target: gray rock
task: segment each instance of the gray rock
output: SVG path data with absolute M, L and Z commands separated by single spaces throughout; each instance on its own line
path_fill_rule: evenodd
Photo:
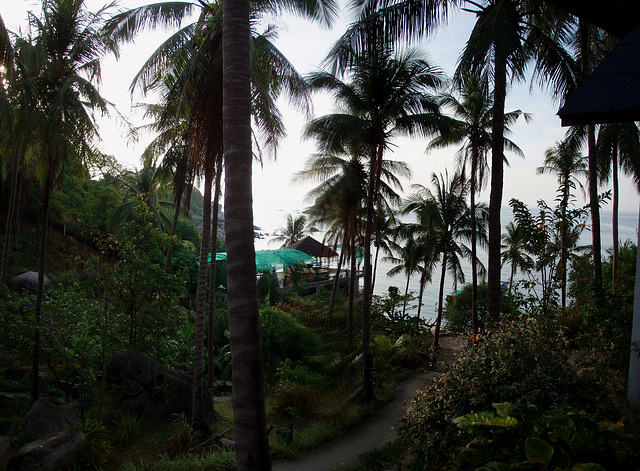
M 107 361 L 107 380 L 113 384 L 120 385 L 125 380 L 132 381 L 138 383 L 147 391 L 151 391 L 154 385 L 157 376 L 164 373 L 165 371 L 161 364 L 141 352 L 131 350 L 111 355 Z
M 47 436 L 26 444 L 16 452 L 14 454 L 9 461 L 7 469 L 10 471 L 54 471 L 72 466 L 77 461 L 80 456 L 82 445 L 86 437 L 82 432 L 75 430 L 71 430 Z
M 11 437 L 4 436 L 0 436 L 0 471 L 6 471 L 8 463 L 12 457 L 11 444 Z
M 11 278 L 9 283 L 13 288 L 20 289 L 24 289 L 32 291 L 36 291 L 38 283 L 38 272 L 29 271 Z M 45 274 L 44 279 L 44 289 L 52 289 L 53 287 L 48 277 Z
M 112 405 L 113 409 L 119 412 L 124 413 L 134 414 L 138 416 L 142 413 L 150 398 L 151 394 L 143 388 L 140 384 L 133 381 L 123 380 L 120 386 L 112 393 Z
M 80 419 L 79 414 L 73 409 L 66 407 L 58 406 L 45 399 L 38 399 L 32 406 L 28 413 L 24 423 L 24 432 L 31 435 L 45 435 L 58 432 L 74 424 L 79 423 Z

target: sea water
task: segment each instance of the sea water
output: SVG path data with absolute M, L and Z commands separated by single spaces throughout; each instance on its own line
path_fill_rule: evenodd
M 286 226 L 286 218 L 289 213 L 295 217 L 302 214 L 302 208 L 293 206 L 263 211 L 255 211 L 254 216 L 254 224 L 259 237 L 255 239 L 256 250 L 280 248 L 280 244 L 271 242 L 277 229 Z M 391 261 L 382 260 L 385 255 L 381 252 L 376 273 L 374 287 L 374 294 L 383 295 L 387 293 L 390 286 L 396 286 L 403 294 L 407 281 L 406 276 L 400 274 L 392 278 L 386 274 L 395 266 Z M 421 317 L 429 321 L 434 320 L 437 315 L 438 301 L 438 294 L 440 282 L 441 266 L 437 266 L 433 273 L 432 282 L 427 284 L 424 290 Z M 638 212 L 619 212 L 619 239 L 622 243 L 627 240 L 637 243 Z M 601 238 L 604 257 L 612 246 L 612 211 L 601 210 Z M 464 283 L 459 279 L 456 286 L 452 277 L 448 273 L 445 277 L 445 296 L 454 291 L 461 288 Z M 514 221 L 511 208 L 503 207 L 501 217 L 503 232 L 507 224 Z M 580 245 L 591 245 L 590 219 L 587 219 L 587 225 L 580 239 Z M 409 279 L 409 291 L 415 294 L 417 299 L 419 291 L 419 273 Z M 471 265 L 469 261 L 463 259 L 462 266 L 466 284 L 471 282 Z M 478 260 L 486 266 L 487 262 L 487 251 L 478 247 Z M 505 265 L 501 272 L 501 281 L 508 281 L 510 274 L 510 265 Z M 318 240 L 322 241 L 325 233 L 321 231 L 311 235 Z M 417 310 L 417 300 L 411 308 L 411 314 L 415 314 Z M 514 277 L 518 280 L 525 279 L 527 275 L 519 274 Z M 375 247 L 372 247 L 372 256 L 375 256 Z M 337 265 L 337 259 L 333 259 L 332 265 Z

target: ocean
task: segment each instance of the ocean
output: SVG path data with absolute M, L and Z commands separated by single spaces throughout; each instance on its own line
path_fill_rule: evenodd
M 303 211 L 300 207 L 284 207 L 267 211 L 261 211 L 254 213 L 254 223 L 261 238 L 255 238 L 256 250 L 280 248 L 278 243 L 270 243 L 277 228 L 285 226 L 287 214 L 298 215 Z M 374 288 L 374 294 L 379 295 L 387 294 L 389 286 L 397 286 L 402 294 L 406 284 L 406 278 L 402 275 L 391 277 L 387 275 L 388 271 L 394 267 L 393 263 L 382 260 L 382 253 L 379 258 Z M 438 293 L 441 269 L 435 269 L 433 275 L 433 282 L 426 285 L 423 297 L 422 317 L 428 320 L 433 320 L 437 315 Z M 637 244 L 638 212 L 619 212 L 619 239 L 622 243 L 628 239 Z M 612 212 L 603 210 L 601 214 L 601 229 L 603 253 L 603 258 L 612 246 Z M 511 208 L 503 206 L 501 218 L 503 228 L 514 219 Z M 453 285 L 453 279 L 447 275 L 445 279 L 445 295 L 459 289 L 462 284 L 459 279 L 457 287 Z M 591 239 L 590 224 L 587 220 L 587 226 L 583 232 L 580 241 L 580 245 L 590 245 Z M 417 296 L 419 291 L 419 274 L 410 279 L 409 290 Z M 471 264 L 465 260 L 463 267 L 466 282 L 471 283 Z M 503 266 L 500 280 L 508 281 L 510 273 L 510 266 Z M 478 253 L 478 258 L 486 267 L 487 261 L 487 252 L 479 248 Z M 322 241 L 323 233 L 319 232 L 312 235 L 316 239 Z M 417 302 L 414 302 L 411 310 L 413 315 L 417 310 Z M 515 279 L 523 279 L 523 275 L 517 275 Z

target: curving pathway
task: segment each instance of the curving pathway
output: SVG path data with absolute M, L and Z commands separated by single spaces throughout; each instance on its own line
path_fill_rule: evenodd
M 360 464 L 358 456 L 364 453 L 381 447 L 395 439 L 397 435 L 395 428 L 397 421 L 406 414 L 409 404 L 408 400 L 414 397 L 417 391 L 423 388 L 433 379 L 442 373 L 432 371 L 428 371 L 408 378 L 398 385 L 395 399 L 372 417 L 347 433 L 303 455 L 295 461 L 278 461 L 273 463 L 273 471 L 328 471 L 354 468 Z M 451 364 L 455 362 L 459 350 L 463 342 L 463 338 L 455 337 L 441 337 L 441 343 L 442 353 L 444 361 Z
M 358 455 L 381 447 L 395 439 L 397 435 L 395 426 L 399 418 L 406 414 L 408 406 L 407 400 L 413 398 L 417 391 L 423 388 L 440 373 L 430 371 L 413 376 L 406 379 L 398 385 L 395 399 L 372 417 L 352 430 L 317 449 L 303 455 L 295 461 L 282 461 L 274 462 L 273 467 L 274 471 L 324 471 L 346 469 L 352 469 L 359 464 Z

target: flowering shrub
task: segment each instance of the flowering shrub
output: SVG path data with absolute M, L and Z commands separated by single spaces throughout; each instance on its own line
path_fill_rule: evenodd
M 478 411 L 489 410 L 493 403 L 510 402 L 522 410 L 537 409 L 548 409 L 567 404 L 573 409 L 584 410 L 600 417 L 615 415 L 615 410 L 603 390 L 594 380 L 580 377 L 569 361 L 565 341 L 554 323 L 539 318 L 523 317 L 505 322 L 495 331 L 474 337 L 461 352 L 457 363 L 446 373 L 432 381 L 428 387 L 417 394 L 406 418 L 401 435 L 411 448 L 416 459 L 417 469 L 428 469 L 427 463 L 432 464 L 446 460 L 457 446 L 461 446 L 468 437 L 452 421 L 457 417 Z

